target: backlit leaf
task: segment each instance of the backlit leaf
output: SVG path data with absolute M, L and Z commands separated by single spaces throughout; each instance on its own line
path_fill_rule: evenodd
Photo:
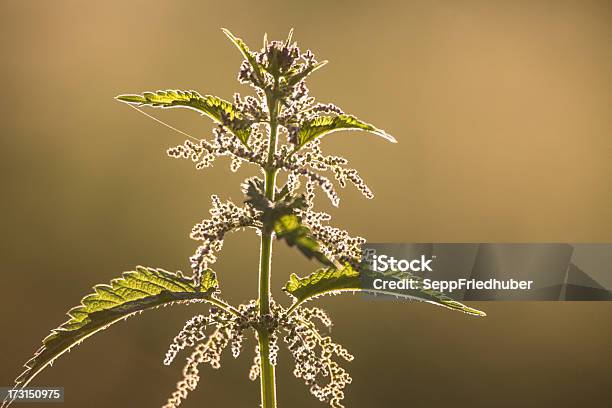
M 149 106 L 165 108 L 172 108 L 179 107 L 193 109 L 207 116 L 216 122 L 223 125 L 236 136 L 246 145 L 251 133 L 251 127 L 252 121 L 249 120 L 231 103 L 215 96 L 209 95 L 202 96 L 198 92 L 194 91 L 166 90 L 167 91 L 145 92 L 140 95 L 120 95 L 115 98 L 121 101 L 140 106 Z
M 69 319 L 49 334 L 43 341 L 43 345 L 25 365 L 25 370 L 15 381 L 16 387 L 23 388 L 40 372 L 61 355 L 87 338 L 117 322 L 145 310 L 175 303 L 184 303 L 206 301 L 219 288 L 214 272 L 209 270 L 203 275 L 200 287 L 194 286 L 192 280 L 168 271 L 138 266 L 136 270 L 123 273 L 121 277 L 112 280 L 109 285 L 94 285 L 94 293 L 87 295 L 81 300 L 81 304 L 68 311 Z M 7 407 L 12 401 L 5 399 L 1 407 Z
M 343 114 L 336 116 L 319 116 L 300 124 L 300 129 L 297 137 L 298 143 L 300 147 L 311 141 L 330 133 L 343 130 L 357 130 L 370 132 L 382 137 L 391 142 L 396 143 L 396 139 L 382 130 L 375 127 L 358 119 L 353 116 Z
M 288 293 L 294 298 L 297 305 L 314 298 L 329 294 L 337 294 L 345 292 L 363 292 L 373 294 L 386 295 L 408 300 L 421 301 L 478 316 L 486 316 L 484 312 L 474 309 L 452 299 L 440 292 L 423 289 L 408 289 L 397 291 L 373 289 L 373 285 L 363 284 L 368 280 L 380 275 L 369 271 L 358 271 L 347 265 L 341 269 L 333 267 L 320 269 L 302 279 L 293 273 L 284 289 Z M 423 279 L 407 272 L 394 272 L 385 276 L 385 279 L 411 279 L 420 282 Z M 362 274 L 366 274 L 365 279 Z M 418 284 L 414 286 L 423 286 Z
M 290 246 L 296 246 L 306 257 L 310 259 L 314 258 L 325 265 L 334 265 L 321 251 L 317 241 L 311 237 L 310 230 L 302 224 L 298 216 L 294 214 L 286 214 L 279 217 L 274 223 L 274 231 L 278 239 L 282 239 Z
M 254 54 L 250 50 L 249 48 L 243 40 L 235 36 L 228 30 L 224 28 L 222 30 L 225 34 L 239 50 L 243 56 L 248 62 L 252 67 L 259 86 L 263 86 L 264 81 L 263 80 L 264 76 L 263 69 L 256 59 Z

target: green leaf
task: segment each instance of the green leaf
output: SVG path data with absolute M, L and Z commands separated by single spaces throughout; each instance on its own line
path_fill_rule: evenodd
M 23 388 L 40 372 L 61 355 L 87 338 L 117 322 L 142 311 L 179 302 L 180 303 L 206 301 L 219 288 L 215 273 L 209 270 L 204 274 L 200 287 L 193 286 L 192 280 L 168 271 L 138 266 L 136 270 L 123 273 L 121 277 L 112 280 L 109 285 L 98 285 L 93 287 L 95 292 L 84 297 L 80 305 L 68 310 L 69 319 L 49 334 L 43 341 L 43 345 L 25 365 L 25 370 L 16 380 L 16 386 Z M 6 399 L 1 407 L 9 406 Z
M 275 201 L 270 201 L 263 192 L 264 184 L 262 179 L 252 179 L 247 180 L 242 186 L 247 198 L 244 202 L 249 204 L 262 213 L 260 217 L 263 225 L 274 225 L 282 216 L 287 215 L 294 214 L 296 209 L 303 209 L 307 207 L 303 194 L 295 195 L 289 194 L 288 186 L 284 186 L 283 189 L 276 189 L 275 194 Z
M 194 91 L 166 90 L 167 91 L 145 92 L 140 95 L 136 95 L 130 94 L 117 96 L 116 99 L 124 102 L 141 106 L 149 106 L 165 108 L 173 108 L 177 107 L 188 108 L 195 110 L 207 116 L 227 128 L 246 145 L 251 133 L 251 127 L 252 121 L 249 120 L 231 103 L 215 96 L 209 95 L 202 96 L 198 92 Z
M 226 35 L 239 50 L 245 59 L 246 59 L 253 69 L 256 78 L 259 83 L 257 85 L 263 88 L 264 82 L 264 76 L 263 69 L 256 59 L 255 55 L 251 52 L 249 48 L 243 40 L 234 36 L 228 29 L 222 28 L 223 33 Z
M 287 80 L 287 85 L 291 87 L 294 86 L 304 79 L 312 73 L 319 69 L 329 62 L 325 60 L 317 63 L 308 67 L 297 73 L 288 77 Z
M 289 281 L 283 289 L 288 293 L 295 298 L 297 302 L 301 303 L 311 298 L 331 293 L 338 293 L 344 291 L 357 291 L 361 288 L 360 274 L 348 265 L 342 269 L 338 269 L 334 267 L 319 269 L 311 274 L 304 278 L 300 278 L 295 274 L 291 274 Z
M 274 231 L 278 239 L 282 239 L 290 246 L 295 246 L 309 259 L 315 258 L 324 265 L 332 266 L 333 264 L 320 250 L 318 242 L 311 237 L 311 233 L 309 229 L 301 223 L 299 217 L 294 214 L 286 214 L 279 217 L 274 223 Z
M 344 292 L 364 292 L 374 294 L 389 295 L 409 300 L 421 301 L 478 316 L 486 316 L 484 312 L 474 309 L 452 299 L 440 292 L 422 289 L 407 289 L 400 292 L 373 289 L 371 285 L 364 285 L 364 278 L 362 274 L 366 274 L 366 279 L 379 275 L 369 271 L 357 271 L 347 264 L 342 270 L 334 267 L 319 269 L 307 277 L 301 278 L 294 274 L 290 275 L 290 280 L 283 289 L 296 299 L 293 308 L 304 302 L 316 297 L 329 294 L 336 294 Z M 394 272 L 386 277 L 386 279 L 411 279 L 421 281 L 423 279 L 407 272 Z
M 368 131 L 380 136 L 393 143 L 397 142 L 395 138 L 383 131 L 350 115 L 340 115 L 336 116 L 318 116 L 301 124 L 297 139 L 300 147 L 311 141 L 330 133 L 343 130 L 355 130 Z

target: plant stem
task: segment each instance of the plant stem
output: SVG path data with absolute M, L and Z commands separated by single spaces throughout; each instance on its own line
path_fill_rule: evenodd
M 259 349 L 261 362 L 260 361 L 261 396 L 262 408 L 276 408 L 275 366 L 270 362 L 270 330 L 263 324 L 258 330 Z M 264 225 L 262 231 L 260 251 L 259 290 L 259 311 L 260 317 L 270 314 L 270 286 L 273 225 Z M 268 97 L 268 102 L 270 117 L 270 140 L 267 164 L 265 171 L 265 195 L 270 201 L 274 200 L 275 185 L 277 171 L 273 166 L 273 161 L 276 150 L 278 103 L 274 97 Z

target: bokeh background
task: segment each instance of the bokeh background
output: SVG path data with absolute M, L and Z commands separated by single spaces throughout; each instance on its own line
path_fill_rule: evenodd
M 0 385 L 9 385 L 46 334 L 65 319 L 63 313 L 93 286 L 139 264 L 188 271 L 188 257 L 196 246 L 187 236 L 191 226 L 207 214 L 211 192 L 240 201 L 239 182 L 253 172 L 251 167 L 231 175 L 223 164 L 199 173 L 187 162 L 165 158 L 165 149 L 184 138 L 112 99 L 120 93 L 160 89 L 193 89 L 230 99 L 234 91 L 249 92 L 235 81 L 241 58 L 219 29 L 226 26 L 256 47 L 267 30 L 270 38 L 283 38 L 292 26 L 299 44 L 332 63 L 311 78 L 311 93 L 384 128 L 401 141 L 395 146 L 366 133 L 338 133 L 324 141 L 324 151 L 345 153 L 378 195 L 373 201 L 364 200 L 354 189 L 342 190 L 341 208 L 333 211 L 335 223 L 376 242 L 612 242 L 612 162 L 611 115 L 612 10 L 610 1 L 231 1 L 0 1 L 1 64 L 0 137 L 1 218 Z M 474 304 L 490 314 L 483 320 L 425 305 L 367 301 L 358 296 L 321 300 L 336 320 L 333 335 L 358 357 L 348 366 L 354 378 L 345 399 L 349 407 L 534 407 L 603 406 L 610 399 L 611 303 L 495 302 Z M 159 407 L 180 377 L 182 360 L 167 368 L 161 359 L 173 336 L 199 308 L 178 307 L 149 312 L 102 333 L 59 360 L 36 379 L 35 384 L 65 386 L 67 407 Z M 246 354 L 234 361 L 228 354 L 221 372 L 204 368 L 200 387 L 184 405 L 188 407 L 258 407 L 258 387 L 246 379 L 251 356 Z M 257 237 L 245 233 L 229 236 L 217 267 L 226 297 L 239 303 L 253 297 L 256 289 Z M 287 353 L 280 353 L 279 406 L 292 408 L 321 406 L 293 376 Z M 306 274 L 316 267 L 282 245 L 275 246 L 274 287 L 281 288 L 290 273 Z M 172 110 L 151 112 L 196 137 L 210 134 L 211 123 L 190 111 Z

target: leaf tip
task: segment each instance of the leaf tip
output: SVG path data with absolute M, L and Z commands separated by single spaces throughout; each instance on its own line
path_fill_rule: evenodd
M 288 35 L 287 39 L 285 43 L 286 46 L 289 46 L 291 44 L 292 36 L 293 38 L 294 28 L 292 27 L 289 32 Z
M 398 143 L 397 139 L 395 138 L 391 135 L 383 131 L 380 131 L 376 133 L 378 134 L 385 139 L 390 142 L 396 144 Z
M 141 95 L 125 94 L 123 95 L 118 95 L 113 98 L 116 100 L 129 104 L 142 103 L 146 101 Z
M 221 30 L 231 41 L 235 41 L 236 38 L 229 29 L 222 27 Z
M 474 313 L 475 316 L 481 317 L 485 317 L 488 315 L 483 311 L 479 310 L 471 308 L 470 308 Z
M 455 301 L 451 301 L 451 302 L 446 303 L 452 306 L 450 307 L 458 308 L 462 311 L 468 314 L 478 317 L 485 317 L 487 316 L 485 312 L 468 306 L 461 303 Z

